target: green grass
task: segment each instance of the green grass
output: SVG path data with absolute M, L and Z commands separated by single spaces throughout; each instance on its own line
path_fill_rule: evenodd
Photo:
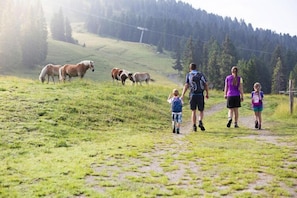
M 265 95 L 265 108 L 263 114 L 264 126 L 269 129 L 269 134 L 279 140 L 278 145 L 267 141 L 250 138 L 251 135 L 259 136 L 259 132 L 242 125 L 240 129 L 225 128 L 226 109 L 219 110 L 212 115 L 205 117 L 206 132 L 184 133 L 178 136 L 171 133 L 170 108 L 166 100 L 174 85 L 169 86 L 153 83 L 148 86 L 124 86 L 85 79 L 63 84 L 42 84 L 36 80 L 30 80 L 14 77 L 0 77 L 0 95 L 1 99 L 0 132 L 1 137 L 0 148 L 0 197 L 163 197 L 219 197 L 223 196 L 236 197 L 288 197 L 296 195 L 297 162 L 296 149 L 297 138 L 296 131 L 296 110 L 292 116 L 286 113 L 287 101 L 285 96 Z M 206 110 L 216 104 L 225 103 L 222 92 L 210 91 L 210 99 L 206 101 Z M 240 117 L 253 116 L 247 98 L 240 110 Z M 190 117 L 187 99 L 185 100 L 183 130 Z

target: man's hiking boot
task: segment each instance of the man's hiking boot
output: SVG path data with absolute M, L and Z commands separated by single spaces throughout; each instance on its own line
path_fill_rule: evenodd
M 178 134 L 180 134 L 180 131 L 178 127 L 176 130 L 177 135 Z
M 230 128 L 232 121 L 232 119 L 229 119 L 227 125 L 228 128 Z
M 175 127 L 174 127 L 172 132 L 175 133 Z
M 257 119 L 255 122 L 255 128 L 258 128 L 259 125 Z
M 197 127 L 194 123 L 193 127 L 193 131 L 196 132 L 197 131 Z
M 261 124 L 259 124 L 258 127 L 259 130 L 261 130 Z
M 205 127 L 204 127 L 202 122 L 199 122 L 199 125 L 198 125 L 201 130 L 201 131 L 205 131 Z

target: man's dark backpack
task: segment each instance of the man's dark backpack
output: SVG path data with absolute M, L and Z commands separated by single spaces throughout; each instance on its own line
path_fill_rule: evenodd
M 173 99 L 171 104 L 172 110 L 172 112 L 178 113 L 176 112 L 182 112 L 182 102 L 180 98 L 176 97 L 174 98 Z
M 191 93 L 195 94 L 199 94 L 203 93 L 204 89 L 205 82 L 202 80 L 203 74 L 199 72 L 195 73 L 190 73 L 189 80 L 190 85 L 191 89 Z

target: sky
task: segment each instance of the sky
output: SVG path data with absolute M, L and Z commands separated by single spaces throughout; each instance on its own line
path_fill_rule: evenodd
M 268 29 L 276 33 L 289 34 L 292 36 L 297 36 L 297 0 L 178 0 L 188 3 L 197 9 L 201 9 L 207 11 L 205 12 L 216 14 L 223 17 L 227 16 L 233 18 L 231 19 L 237 18 L 237 20 L 243 19 L 247 25 L 248 24 L 251 23 L 253 28 L 257 28 Z

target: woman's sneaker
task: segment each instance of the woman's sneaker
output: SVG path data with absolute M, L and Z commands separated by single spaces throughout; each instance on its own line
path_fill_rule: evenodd
M 258 127 L 259 130 L 261 130 L 261 124 L 259 124 Z
M 227 125 L 228 128 L 230 128 L 232 121 L 232 119 L 229 119 Z

